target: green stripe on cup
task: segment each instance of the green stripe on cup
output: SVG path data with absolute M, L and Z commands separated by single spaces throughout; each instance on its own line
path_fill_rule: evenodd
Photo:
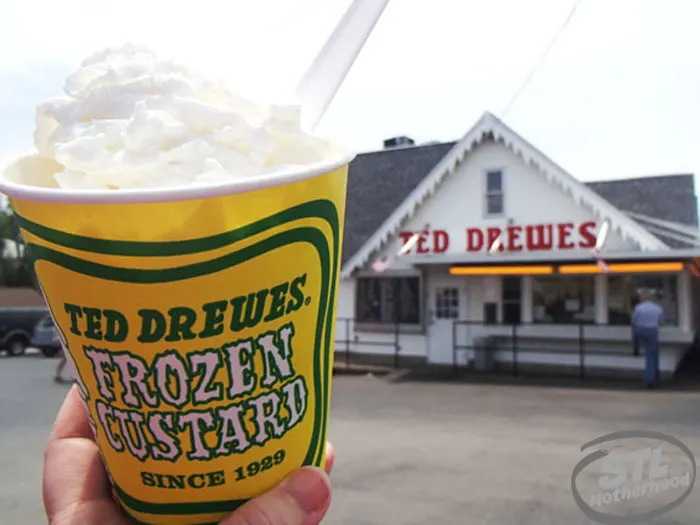
M 296 220 L 308 218 L 318 218 L 326 221 L 332 230 L 334 260 L 332 261 L 331 282 L 335 283 L 337 278 L 340 244 L 339 219 L 337 208 L 332 201 L 325 199 L 317 199 L 292 207 L 250 224 L 230 231 L 199 239 L 193 239 L 174 242 L 153 242 L 108 240 L 71 234 L 50 228 L 17 216 L 20 227 L 49 242 L 70 248 L 100 254 L 128 256 L 161 256 L 184 255 L 217 249 L 266 230 Z M 304 463 L 319 466 L 325 449 L 321 447 L 313 459 Z M 327 420 L 327 410 L 323 415 L 322 438 L 325 443 Z M 330 286 L 329 306 L 335 304 L 335 286 Z M 325 348 L 331 348 L 331 330 L 326 330 Z M 327 318 L 328 326 L 333 322 L 332 316 L 333 308 L 329 307 Z M 326 381 L 329 381 L 330 367 L 326 366 Z
M 46 261 L 74 272 L 102 279 L 132 283 L 152 284 L 179 281 L 217 272 L 244 262 L 282 246 L 297 242 L 305 242 L 313 245 L 319 256 L 321 271 L 321 286 L 315 345 L 316 350 L 314 364 L 314 390 L 317 399 L 314 430 L 303 464 L 319 466 L 325 449 L 328 397 L 323 387 L 330 378 L 330 361 L 333 305 L 335 300 L 335 285 L 339 255 L 337 251 L 339 240 L 337 212 L 331 201 L 324 201 L 329 203 L 335 213 L 330 217 L 317 217 L 328 221 L 333 231 L 334 256 L 332 262 L 326 237 L 322 231 L 312 227 L 299 227 L 278 233 L 234 252 L 209 261 L 200 262 L 176 268 L 148 269 L 121 268 L 84 260 L 48 247 L 29 243 L 27 247 L 27 255 L 34 264 L 40 261 Z M 230 512 L 247 500 L 230 500 L 207 502 L 185 502 L 158 504 L 139 500 L 115 486 L 120 500 L 133 511 L 148 514 L 203 514 L 217 512 Z M 87 245 L 83 243 L 87 238 L 66 234 L 61 245 L 86 250 Z M 268 228 L 281 225 L 279 221 L 274 221 Z M 150 244 L 139 242 L 132 245 L 143 246 Z M 245 236 L 256 234 L 249 229 Z M 296 218 L 315 218 L 312 216 L 297 216 Z M 330 357 L 323 361 L 324 356 Z
M 205 252 L 227 246 L 241 240 L 289 222 L 306 218 L 318 218 L 326 221 L 330 226 L 334 235 L 334 248 L 337 249 L 338 223 L 338 212 L 332 201 L 320 199 L 300 204 L 239 228 L 202 238 L 173 241 L 129 241 L 104 239 L 73 234 L 54 229 L 31 221 L 21 216 L 16 216 L 19 226 L 34 235 L 54 244 L 82 251 L 110 255 L 148 257 L 158 257 L 182 255 Z
M 162 514 L 175 515 L 190 515 L 199 514 L 204 515 L 214 513 L 229 513 L 234 511 L 247 502 L 247 499 L 241 500 L 229 500 L 210 502 L 186 503 L 179 502 L 154 504 L 145 502 L 137 499 L 129 495 L 118 486 L 114 484 L 114 489 L 121 503 L 124 507 L 124 511 L 133 519 L 130 510 L 145 514 L 164 515 Z

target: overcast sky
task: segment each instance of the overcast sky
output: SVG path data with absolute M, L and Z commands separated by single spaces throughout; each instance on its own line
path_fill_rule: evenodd
M 700 171 L 700 0 L 584 0 L 554 49 L 504 120 L 512 128 L 582 181 L 664 173 Z M 195 1 L 133 0 L 61 0 L 0 0 L 0 161 L 32 149 L 35 102 L 60 93 L 64 79 L 84 57 L 101 48 L 129 41 L 148 46 L 161 55 L 228 78 L 243 91 L 270 85 L 281 91 L 293 86 L 344 10 L 350 0 L 199 0 Z M 406 134 L 418 142 L 458 139 L 487 110 L 499 116 L 571 9 L 574 0 L 392 0 L 322 123 L 319 131 L 344 137 L 362 151 L 380 148 L 383 138 Z

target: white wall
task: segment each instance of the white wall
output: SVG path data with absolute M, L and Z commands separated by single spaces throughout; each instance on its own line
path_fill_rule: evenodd
M 355 279 L 341 279 L 339 284 L 338 295 L 337 293 L 338 302 L 336 312 L 336 318 L 353 318 L 355 315 Z
M 490 143 L 477 147 L 458 168 L 417 211 L 416 215 L 403 227 L 403 231 L 421 231 L 426 223 L 431 230 L 442 229 L 449 233 L 451 242 L 447 254 L 463 254 L 466 262 L 471 255 L 466 252 L 466 228 L 507 227 L 507 219 L 512 219 L 514 225 L 553 224 L 571 222 L 577 225 L 589 221 L 596 221 L 595 215 L 561 190 L 553 186 L 534 168 L 526 164 L 503 145 Z M 423 278 L 423 297 L 425 301 L 425 331 L 411 334 L 400 333 L 401 355 L 425 357 L 428 353 L 430 328 L 427 312 L 433 297 L 434 286 L 444 282 L 437 278 L 439 273 L 447 274 L 447 266 L 431 268 Z M 336 328 L 336 340 L 350 340 L 354 343 L 349 345 L 352 352 L 391 355 L 394 347 L 378 345 L 373 347 L 366 342 L 391 343 L 395 334 L 375 331 L 356 330 L 354 324 L 344 325 L 341 321 Z M 503 170 L 505 194 L 505 215 L 500 218 L 485 218 L 485 172 L 491 169 Z M 485 301 L 488 287 L 482 277 L 459 277 L 460 281 L 466 284 L 463 291 L 466 307 L 460 318 L 476 321 L 483 320 Z M 341 280 L 338 301 L 338 318 L 355 318 L 355 279 Z M 641 364 L 638 358 L 622 358 L 611 356 L 588 356 L 590 366 L 613 366 L 637 368 Z M 505 327 L 464 326 L 458 332 L 458 344 L 470 345 L 473 337 L 509 329 Z M 409 256 L 394 260 L 391 269 L 384 275 L 419 275 L 421 271 L 413 267 Z M 607 314 L 605 277 L 599 275 L 596 279 L 599 296 L 597 303 L 597 322 L 603 322 Z M 636 247 L 612 231 L 607 240 L 606 251 L 634 251 Z M 520 359 L 550 362 L 577 358 L 574 351 L 572 356 L 523 354 Z M 673 369 L 680 356 L 675 350 L 661 357 L 661 366 L 663 370 Z M 690 303 L 688 280 L 685 276 L 679 285 L 680 306 Z M 676 335 L 685 341 L 689 336 L 687 330 L 692 323 L 690 313 L 681 317 L 681 328 Z M 395 239 L 376 257 L 393 256 L 401 247 L 401 239 Z M 499 305 L 498 320 L 502 319 L 500 279 L 496 278 L 496 301 Z M 531 282 L 523 285 L 523 301 L 532 300 Z M 532 328 L 546 337 L 550 335 L 547 327 Z M 463 363 L 471 356 L 471 352 L 462 352 L 459 361 Z M 523 309 L 525 320 L 533 314 L 526 304 Z M 345 344 L 336 344 L 336 352 L 345 351 Z M 360 274 L 377 276 L 370 268 Z M 442 351 L 439 361 L 445 361 L 449 356 Z M 510 359 L 507 353 L 501 356 L 505 361 Z M 628 336 L 626 331 L 620 338 L 626 340 Z
M 447 254 L 465 254 L 466 258 L 466 228 L 471 227 L 506 227 L 508 219 L 512 219 L 514 225 L 549 224 L 572 222 L 577 225 L 589 221 L 596 221 L 594 214 L 581 206 L 571 197 L 552 185 L 535 169 L 524 162 L 503 145 L 494 143 L 478 145 L 452 175 L 448 176 L 434 194 L 420 207 L 415 215 L 401 230 L 408 231 L 421 231 L 426 224 L 430 224 L 431 229 L 443 229 L 449 233 L 451 242 Z M 503 171 L 505 194 L 505 216 L 498 218 L 485 218 L 485 170 L 499 169 Z M 615 251 L 621 250 L 630 251 L 636 249 L 632 243 L 623 241 L 617 233 L 611 232 L 607 239 L 606 250 Z M 402 245 L 399 238 L 389 244 L 381 255 L 396 253 Z M 409 257 L 394 262 L 393 268 L 409 268 L 410 262 Z

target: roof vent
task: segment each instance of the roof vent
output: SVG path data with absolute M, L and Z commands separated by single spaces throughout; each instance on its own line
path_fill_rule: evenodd
M 415 145 L 415 141 L 409 137 L 405 136 L 399 136 L 384 140 L 383 143 L 385 149 L 388 149 L 403 146 L 411 146 Z

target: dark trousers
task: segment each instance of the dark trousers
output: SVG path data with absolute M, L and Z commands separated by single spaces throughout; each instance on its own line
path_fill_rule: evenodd
M 652 385 L 657 382 L 658 378 L 659 360 L 659 332 L 658 328 L 642 327 L 637 327 L 634 332 L 634 345 L 644 345 L 645 351 L 645 370 L 644 379 L 647 386 Z

